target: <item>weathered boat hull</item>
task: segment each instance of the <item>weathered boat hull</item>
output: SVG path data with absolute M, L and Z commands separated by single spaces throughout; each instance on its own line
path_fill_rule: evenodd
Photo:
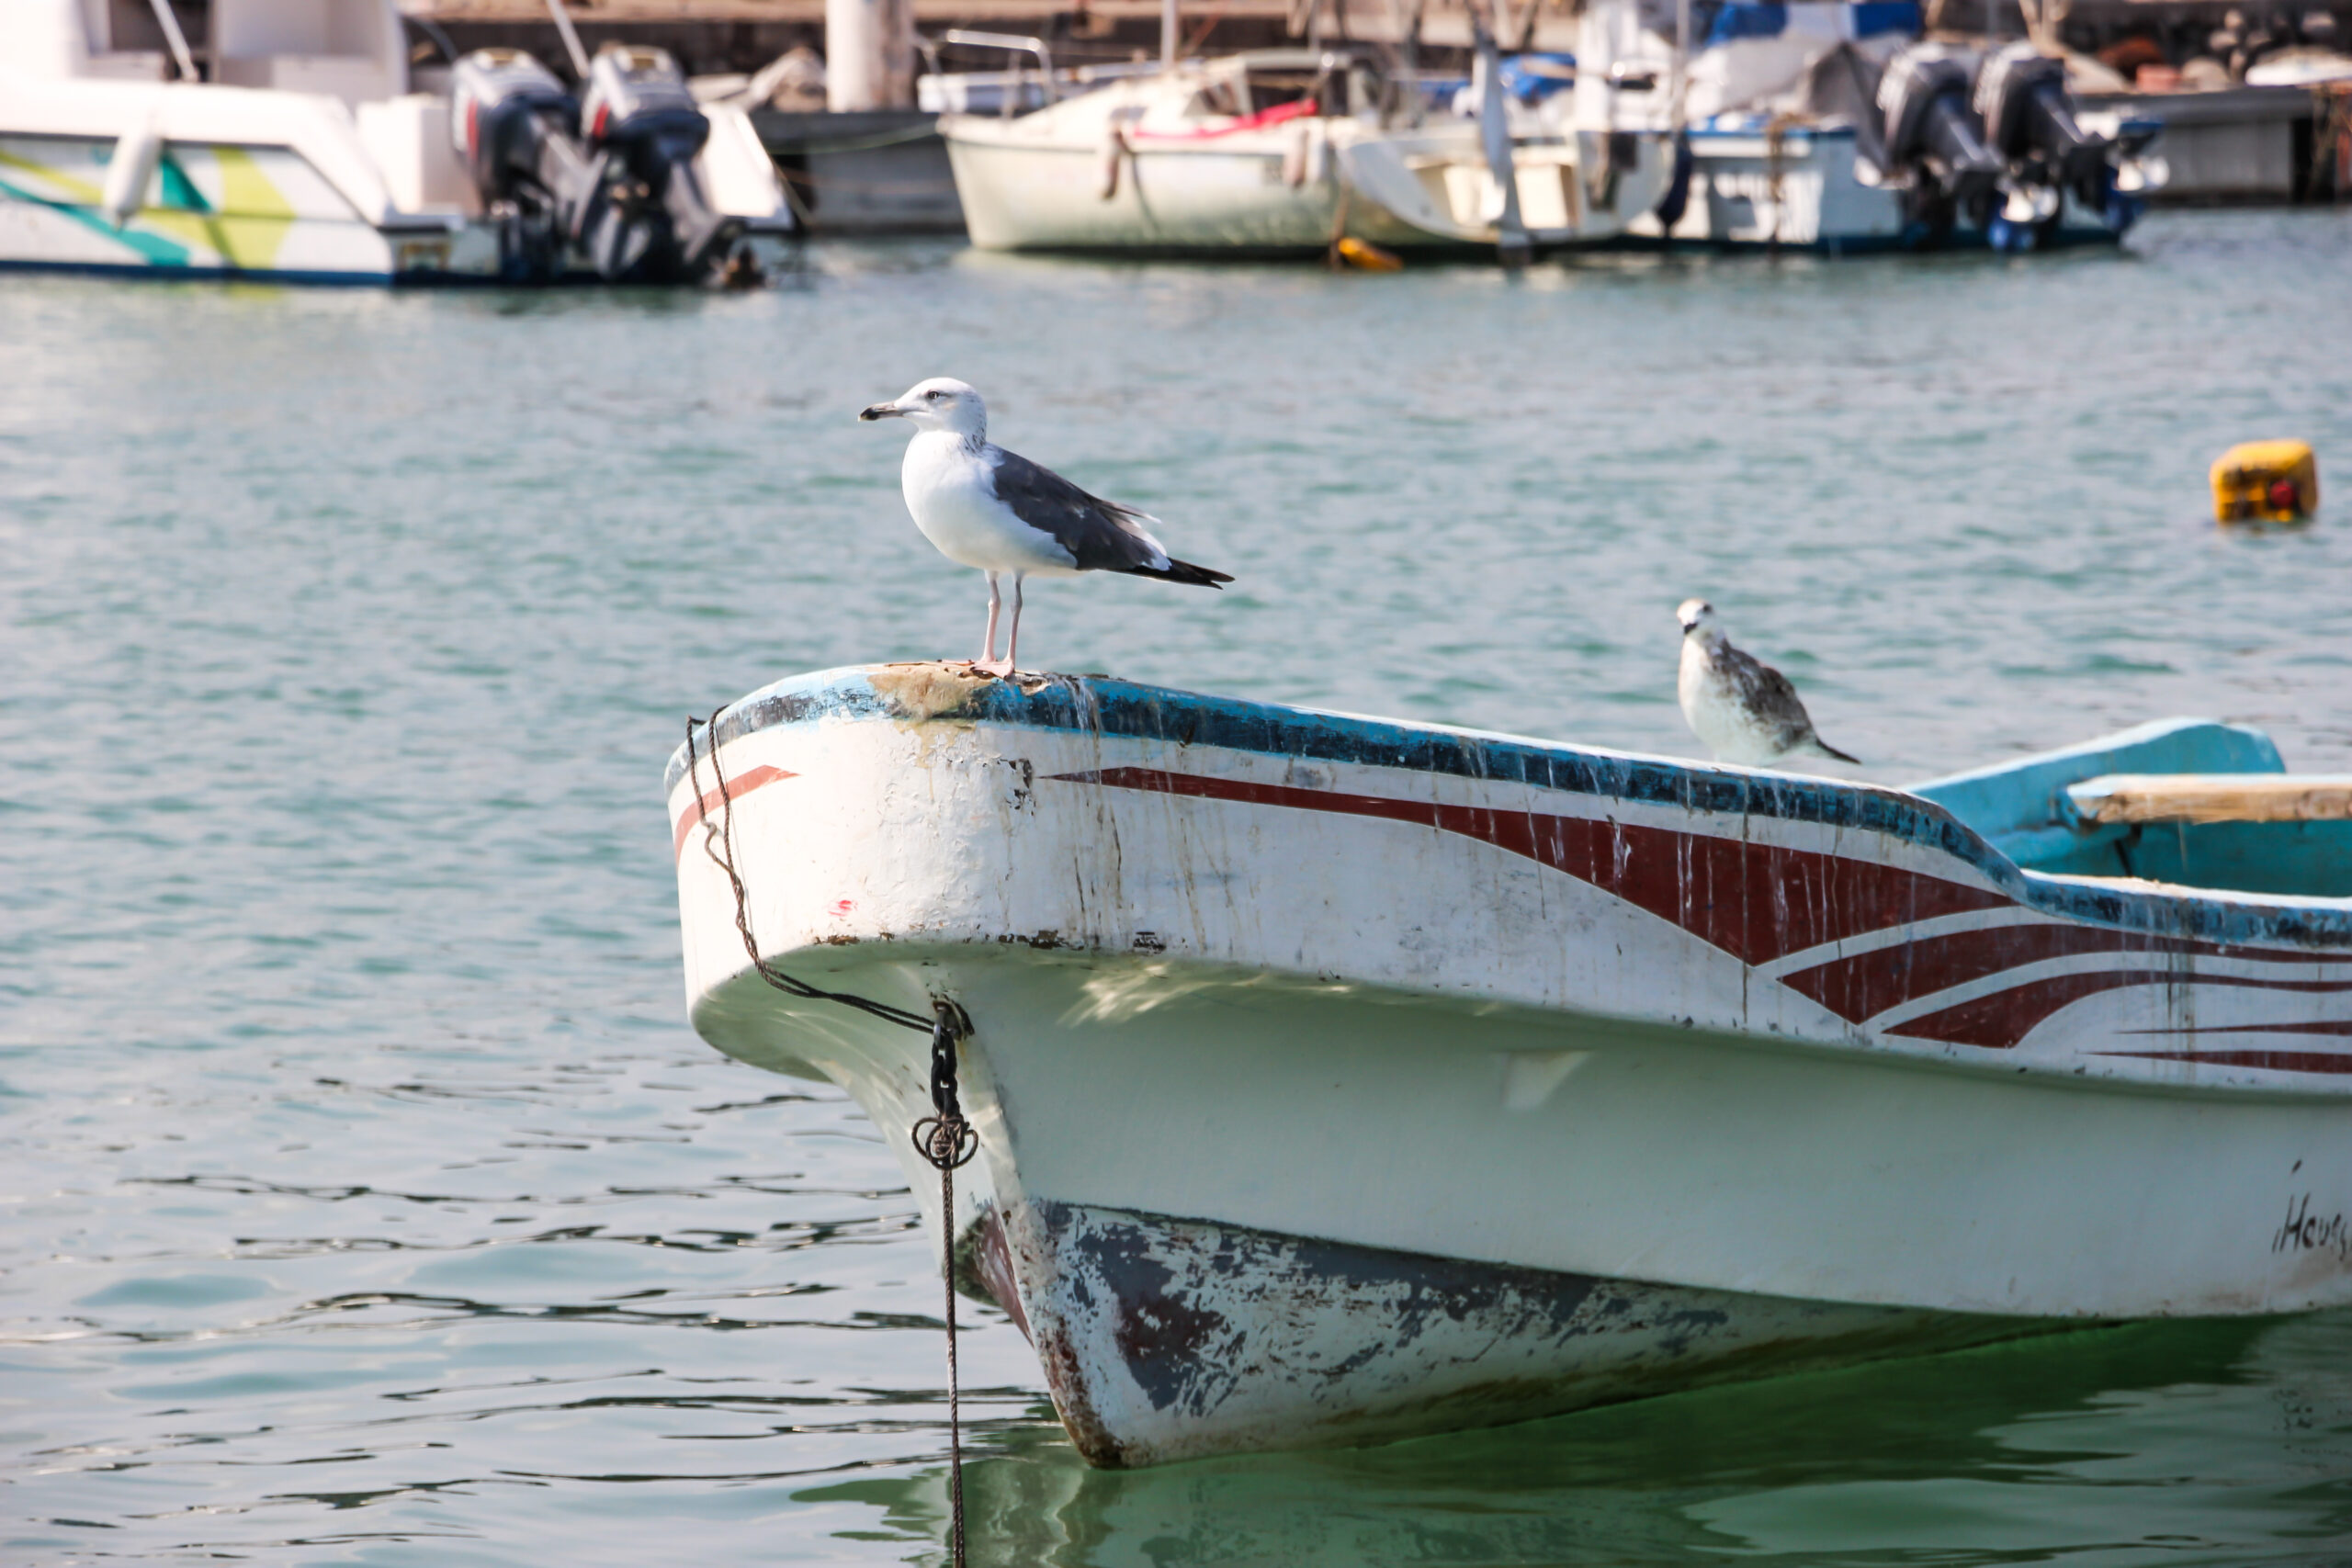
M 736 852 L 763 953 L 799 977 L 917 1010 L 952 995 L 975 1021 L 960 1066 L 984 1156 L 958 1175 L 959 1272 L 1024 1325 L 1072 1436 L 1095 1462 L 1125 1465 L 1255 1448 L 1356 1442 L 1501 1421 L 1718 1379 L 2119 1318 L 2282 1312 L 2352 1300 L 2352 903 L 2245 897 L 2021 874 L 1944 811 L 1897 792 L 1217 701 L 1090 679 L 1012 684 L 914 665 L 804 678 L 740 703 L 719 725 Z M 747 1062 L 843 1084 L 897 1147 L 936 1237 L 935 1180 L 904 1134 L 927 1108 L 927 1039 L 831 1004 L 786 998 L 748 973 L 727 882 L 704 851 L 700 812 L 721 810 L 708 758 L 672 777 L 689 997 L 697 1029 Z
M 1358 1445 L 1524 1420 L 1642 1395 L 1897 1354 L 1946 1349 L 2030 1333 L 2046 1325 L 2002 1317 L 1815 1302 L 1663 1285 L 1363 1247 L 1128 1211 L 1030 1201 L 991 1213 L 974 1237 L 981 1282 L 1033 1337 L 1058 1410 L 1080 1450 L 1094 1464 L 1123 1468 L 1237 1451 Z

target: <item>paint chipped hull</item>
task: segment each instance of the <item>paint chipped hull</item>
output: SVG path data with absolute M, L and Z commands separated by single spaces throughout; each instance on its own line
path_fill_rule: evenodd
M 1012 1258 L 1015 1300 L 1073 1439 L 1091 1463 L 1125 1469 L 1237 1451 L 1360 1445 L 1526 1420 L 1629 1398 L 1878 1357 L 1957 1348 L 2050 1326 L 2009 1318 L 1801 1301 L 1619 1280 L 1374 1248 L 1113 1209 L 1031 1201 L 989 1219 L 976 1243 Z
M 1701 1382 L 2118 1318 L 2273 1313 L 2352 1301 L 2352 905 L 2023 874 L 1939 807 L 1901 792 L 1209 699 L 1096 679 L 979 682 L 946 665 L 835 671 L 779 683 L 733 707 L 719 727 L 752 923 L 766 956 L 799 976 L 915 1009 L 951 994 L 975 1019 L 961 1070 L 985 1155 L 958 1176 L 959 1272 L 1024 1325 L 1074 1439 L 1099 1464 L 1389 1438 L 1509 1420 Z M 893 1141 L 936 1237 L 935 1181 L 902 1133 L 927 1107 L 924 1038 L 826 1004 L 790 1001 L 747 973 L 727 883 L 703 852 L 697 811 L 718 807 L 708 763 L 690 781 L 681 756 L 671 779 L 690 1006 L 705 1038 L 750 1063 L 842 1084 Z

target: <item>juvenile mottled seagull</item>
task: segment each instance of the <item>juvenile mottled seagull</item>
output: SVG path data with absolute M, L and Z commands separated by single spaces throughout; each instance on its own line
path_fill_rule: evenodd
M 1730 644 L 1711 604 L 1696 598 L 1685 601 L 1676 612 L 1683 631 L 1679 682 L 1679 705 L 1690 728 L 1723 761 L 1750 765 L 1767 764 L 1791 756 L 1817 756 L 1854 763 L 1860 760 L 1822 742 L 1790 682 L 1779 671 Z
M 989 587 L 989 616 L 980 670 L 1001 677 L 1014 669 L 1023 580 L 1027 575 L 1067 576 L 1100 570 L 1215 588 L 1233 579 L 1227 574 L 1173 559 L 1148 528 L 1157 518 L 1091 494 L 1065 479 L 986 440 L 986 408 L 978 391 L 958 379 L 937 377 L 919 383 L 894 401 L 871 405 L 859 413 L 863 422 L 904 417 L 917 427 L 901 467 L 903 497 L 919 529 L 945 557 L 985 572 Z M 1012 575 L 1013 604 L 1005 657 L 997 661 L 994 648 L 1001 605 L 1000 575 Z

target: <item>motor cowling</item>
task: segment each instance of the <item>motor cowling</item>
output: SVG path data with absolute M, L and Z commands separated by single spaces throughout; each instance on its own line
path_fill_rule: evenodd
M 2104 184 L 2111 141 L 2084 131 L 2074 120 L 2064 61 L 2044 54 L 2030 40 L 2018 40 L 1988 55 L 1978 74 L 1973 101 L 1987 147 L 2009 165 L 2011 175 L 2076 189 L 2088 202 Z
M 452 72 L 452 141 L 499 231 L 503 275 L 514 281 L 548 281 L 566 271 L 574 210 L 588 194 L 593 174 L 576 135 L 577 106 L 569 90 L 539 62 L 518 50 L 491 49 L 474 51 L 458 61 Z
M 709 121 L 694 100 L 679 68 L 665 50 L 609 44 L 594 59 L 580 110 L 582 132 L 597 170 L 595 198 L 578 214 L 573 232 L 600 275 L 612 281 L 668 282 L 697 278 L 730 246 L 741 224 L 716 210 L 705 191 L 696 160 L 710 134 Z
M 1886 169 L 1891 182 L 1909 187 L 1938 213 L 1941 225 L 1948 227 L 1953 211 L 1975 211 L 1984 206 L 2003 171 L 2003 162 L 1984 143 L 1971 103 L 1971 73 L 1964 55 L 1948 46 L 1924 41 L 1910 45 L 1890 59 L 1880 79 L 1876 101 L 1883 116 Z

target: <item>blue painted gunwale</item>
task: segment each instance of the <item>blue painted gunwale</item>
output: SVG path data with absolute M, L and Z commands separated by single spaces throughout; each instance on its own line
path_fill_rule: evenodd
M 929 722 L 1072 732 L 1517 784 L 1561 793 L 1829 826 L 1879 834 L 1950 855 L 1969 865 L 2025 908 L 2062 918 L 2157 936 L 2352 953 L 2352 900 L 2163 893 L 2109 886 L 2024 871 L 1942 806 L 1892 787 L 1738 769 L 1399 720 L 1371 718 L 1157 687 L 1091 674 L 1050 676 L 1032 692 L 1002 680 L 977 688 L 968 705 Z M 870 667 L 849 666 L 784 678 L 728 705 L 716 719 L 718 745 L 775 728 L 838 720 L 904 720 L 908 716 L 871 684 Z M 664 770 L 665 796 L 686 776 L 686 750 L 681 744 Z

